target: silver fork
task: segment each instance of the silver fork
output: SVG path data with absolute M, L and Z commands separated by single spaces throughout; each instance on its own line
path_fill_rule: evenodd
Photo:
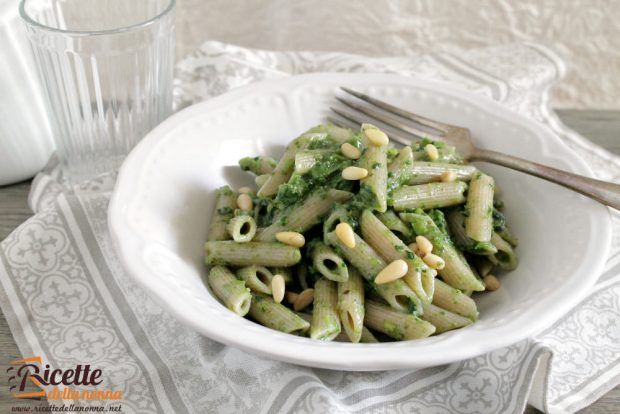
M 390 134 L 390 138 L 405 145 L 410 145 L 414 137 L 427 137 L 434 140 L 441 140 L 455 147 L 467 161 L 483 161 L 496 164 L 532 175 L 555 183 L 571 189 L 611 207 L 620 210 L 620 185 L 599 180 L 575 174 L 495 151 L 477 148 L 473 143 L 469 129 L 452 125 L 427 118 L 402 109 L 346 87 L 341 87 L 343 91 L 371 105 L 361 104 L 353 100 L 340 97 L 335 97 L 350 109 L 345 111 L 332 106 L 331 110 L 356 127 L 372 118 L 380 121 L 394 128 L 398 132 Z M 343 124 L 343 122 L 330 117 L 331 122 Z

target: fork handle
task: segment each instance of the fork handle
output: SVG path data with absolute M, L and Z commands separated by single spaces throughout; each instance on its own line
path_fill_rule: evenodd
M 523 159 L 498 152 L 489 150 L 477 149 L 469 159 L 473 161 L 484 161 L 499 165 L 526 173 L 555 183 L 571 189 L 596 200 L 603 204 L 614 208 L 620 210 L 620 185 L 591 178 L 571 173 Z

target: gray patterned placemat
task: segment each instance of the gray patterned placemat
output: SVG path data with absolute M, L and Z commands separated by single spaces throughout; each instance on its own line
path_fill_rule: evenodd
M 0 243 L 0 304 L 23 356 L 39 355 L 53 367 L 63 368 L 86 362 L 103 369 L 105 388 L 123 390 L 123 413 L 175 412 L 254 413 L 296 412 L 521 413 L 528 402 L 547 412 L 574 412 L 590 403 L 620 382 L 620 215 L 613 213 L 614 238 L 610 258 L 598 283 L 580 305 L 541 335 L 485 355 L 450 365 L 414 371 L 369 372 L 344 372 L 307 368 L 260 358 L 197 335 L 163 311 L 123 271 L 108 235 L 106 212 L 115 175 L 103 176 L 67 195 L 57 183 L 57 169 L 49 168 L 35 179 L 29 201 L 36 214 Z M 562 63 L 549 51 L 538 45 L 517 45 L 473 50 L 456 54 L 427 55 L 407 58 L 372 58 L 334 53 L 271 52 L 252 50 L 209 41 L 194 54 L 178 64 L 175 94 L 177 109 L 247 83 L 309 72 L 386 72 L 452 82 L 474 92 L 486 95 L 543 123 L 586 159 L 603 179 L 620 179 L 620 160 L 565 128 L 547 107 L 547 92 L 564 71 Z

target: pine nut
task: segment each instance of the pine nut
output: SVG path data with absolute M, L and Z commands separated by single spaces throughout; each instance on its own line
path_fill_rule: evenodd
M 428 156 L 431 161 L 436 161 L 439 157 L 439 155 L 437 147 L 432 144 L 428 144 L 425 146 L 425 150 Z
M 242 187 L 238 189 L 238 193 L 241 194 L 245 194 L 252 195 L 254 194 L 254 190 L 249 187 L 245 186 L 247 187 Z
M 237 199 L 237 205 L 239 209 L 246 211 L 252 210 L 253 208 L 253 202 L 251 197 L 247 194 L 240 194 Z
M 347 247 L 352 249 L 356 247 L 355 235 L 351 226 L 347 223 L 340 223 L 336 226 L 335 231 L 336 235 L 343 244 Z
M 367 170 L 363 168 L 352 166 L 350 166 L 343 169 L 342 173 L 342 177 L 346 180 L 360 180 L 368 176 L 368 170 Z
M 408 270 L 408 265 L 403 259 L 399 259 L 392 262 L 379 272 L 375 279 L 375 284 L 382 284 L 391 282 L 400 278 L 407 274 Z
M 423 256 L 423 261 L 430 267 L 434 269 L 439 270 L 443 269 L 445 266 L 445 261 L 440 257 L 436 255 L 431 253 L 428 253 Z
M 276 234 L 276 239 L 281 242 L 288 245 L 299 248 L 304 246 L 305 242 L 304 236 L 300 233 L 296 232 L 292 232 L 280 232 Z
M 494 291 L 500 288 L 500 283 L 498 279 L 493 275 L 489 274 L 483 278 L 483 281 L 485 285 L 485 288 L 490 291 Z
M 271 176 L 271 174 L 265 174 L 255 177 L 255 183 L 259 188 L 263 186 L 269 179 Z
M 285 295 L 287 302 L 291 304 L 294 304 L 300 294 L 293 292 L 286 292 Z
M 451 170 L 448 170 L 442 173 L 440 178 L 442 182 L 452 182 L 456 181 L 457 177 L 457 173 Z
M 294 311 L 300 311 L 308 306 L 313 302 L 314 298 L 314 289 L 308 288 L 301 292 L 296 299 L 293 305 Z
M 276 303 L 281 303 L 284 297 L 285 291 L 285 282 L 283 276 L 279 274 L 277 274 L 272 277 L 271 286 L 272 294 L 273 298 Z
M 427 254 L 432 252 L 433 246 L 431 242 L 424 236 L 420 235 L 417 235 L 415 239 L 419 250 L 423 256 Z
M 346 158 L 356 160 L 360 158 L 361 156 L 361 151 L 350 143 L 343 143 L 340 148 L 342 153 Z
M 382 131 L 376 128 L 369 128 L 364 130 L 364 134 L 372 145 L 379 147 L 387 145 L 389 143 L 389 139 L 387 135 Z

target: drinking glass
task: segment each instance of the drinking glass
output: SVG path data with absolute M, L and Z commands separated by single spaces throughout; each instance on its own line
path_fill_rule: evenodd
M 129 152 L 144 135 L 168 116 L 172 109 L 172 87 L 175 37 L 174 20 L 175 0 L 21 0 L 20 11 L 38 68 L 39 76 L 46 92 L 48 111 L 64 176 L 69 184 L 76 184 L 102 173 L 116 170 Z

